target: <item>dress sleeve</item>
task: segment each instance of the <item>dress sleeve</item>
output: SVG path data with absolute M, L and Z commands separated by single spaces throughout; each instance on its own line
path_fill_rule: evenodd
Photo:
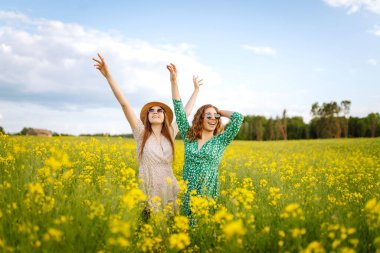
M 241 114 L 237 112 L 235 112 L 231 115 L 230 120 L 231 120 L 229 124 L 226 127 L 225 131 L 220 134 L 219 135 L 218 137 L 226 146 L 229 145 L 236 136 L 243 122 L 244 116 Z
M 136 128 L 132 129 L 133 135 L 134 138 L 138 146 L 141 144 L 143 136 L 144 130 L 144 126 L 141 120 L 138 120 Z
M 190 127 L 188 120 L 186 116 L 186 112 L 185 111 L 181 100 L 179 100 L 173 99 L 174 110 L 176 118 L 176 122 L 178 126 L 180 134 L 184 140 L 187 132 Z

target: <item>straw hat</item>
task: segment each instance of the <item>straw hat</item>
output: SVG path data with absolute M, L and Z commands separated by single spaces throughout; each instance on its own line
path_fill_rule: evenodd
M 149 109 L 154 106 L 158 106 L 165 110 L 165 117 L 167 117 L 169 122 L 169 124 L 171 124 L 173 119 L 173 112 L 169 106 L 161 102 L 153 101 L 155 102 L 150 102 L 144 105 L 141 110 L 140 114 L 140 118 L 142 122 L 145 122 L 145 118 Z

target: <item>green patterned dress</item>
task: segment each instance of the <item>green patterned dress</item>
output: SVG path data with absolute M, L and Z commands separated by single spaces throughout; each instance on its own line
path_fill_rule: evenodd
M 215 199 L 219 196 L 219 178 L 218 169 L 223 153 L 227 146 L 236 136 L 243 121 L 243 115 L 239 113 L 235 112 L 230 116 L 231 123 L 226 127 L 225 131 L 215 136 L 209 140 L 198 150 L 198 141 L 190 141 L 186 138 L 186 134 L 190 127 L 183 105 L 181 100 L 173 99 L 174 109 L 179 130 L 184 141 L 185 151 L 185 159 L 183 171 L 183 180 L 188 182 L 188 190 L 183 199 L 182 213 L 189 216 L 191 213 L 189 203 L 191 190 L 196 190 L 197 194 L 210 196 Z

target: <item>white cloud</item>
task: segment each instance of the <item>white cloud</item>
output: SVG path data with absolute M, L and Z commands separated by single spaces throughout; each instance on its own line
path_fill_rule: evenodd
M 47 129 L 54 132 L 78 135 L 82 133 L 108 133 L 112 134 L 129 133 L 131 132 L 130 126 L 124 116 L 122 110 L 117 107 L 111 108 L 87 108 L 79 111 L 59 110 L 51 106 L 51 108 L 28 102 L 16 102 L 0 101 L 0 108 L 4 109 L 6 110 L 2 110 L 4 120 L 0 121 L 0 126 L 3 127 L 6 132 L 15 133 L 21 131 L 23 127 L 27 127 Z M 21 118 L 23 122 L 19 122 Z
M 375 13 L 380 14 L 380 1 L 378 0 L 324 0 L 327 4 L 333 7 L 341 7 L 347 9 L 349 14 L 355 13 L 362 9 L 365 9 L 371 12 Z
M 0 10 L 0 20 L 6 20 L 8 21 L 17 20 L 21 21 L 25 23 L 28 22 L 29 24 L 30 20 L 26 15 L 25 15 L 21 13 L 17 12 L 4 11 Z
M 11 125 L 10 131 L 18 131 L 29 122 L 30 126 L 43 124 L 55 131 L 65 132 L 64 123 L 71 115 L 77 115 L 72 126 L 79 124 L 85 117 L 84 112 L 96 114 L 101 111 L 107 115 L 110 109 L 115 109 L 122 122 L 126 122 L 124 117 L 104 77 L 94 68 L 92 59 L 99 51 L 104 57 L 111 72 L 124 94 L 137 109 L 150 100 L 163 100 L 171 104 L 169 75 L 166 65 L 171 62 L 176 64 L 179 72 L 178 80 L 182 94 L 187 98 L 193 90 L 192 75 L 197 74 L 211 86 L 220 84 L 221 80 L 218 74 L 210 68 L 199 62 L 192 51 L 194 46 L 187 43 L 158 45 L 137 39 L 123 38 L 122 36 L 84 27 L 76 24 L 69 24 L 58 21 L 32 18 L 20 13 L 0 11 L 0 64 L 3 68 L 0 72 L 0 102 L 10 102 L 1 107 L 7 125 Z M 96 120 L 89 124 L 84 123 L 83 131 L 98 131 L 96 127 L 108 125 L 113 127 L 113 123 L 103 118 L 101 124 Z M 47 116 L 27 121 L 24 116 L 30 114 L 29 108 L 34 106 L 38 112 L 46 112 Z M 18 107 L 18 117 L 10 116 L 14 106 Z M 79 133 L 80 128 L 78 125 L 72 133 Z M 19 104 L 29 105 L 20 109 Z M 120 130 L 116 126 L 115 131 Z
M 379 25 L 375 25 L 373 29 L 369 31 L 371 33 L 375 35 L 376 36 L 380 36 L 380 26 Z
M 371 65 L 376 66 L 378 62 L 376 59 L 371 58 L 367 60 L 367 63 Z
M 243 49 L 253 52 L 255 54 L 260 55 L 264 55 L 275 56 L 277 54 L 276 50 L 270 47 L 256 47 L 248 45 L 242 45 Z
M 145 41 L 137 40 L 128 40 L 96 30 L 88 29 L 76 24 L 66 24 L 62 22 L 39 19 L 32 22 L 25 22 L 28 26 L 23 29 L 6 26 L 0 27 L 0 38 L 2 42 L 0 46 L 0 64 L 7 67 L 0 74 L 0 80 L 26 92 L 87 92 L 91 93 L 100 91 L 99 85 L 105 85 L 104 80 L 93 66 L 92 57 L 96 56 L 96 52 L 101 52 L 107 61 L 111 71 L 117 79 L 120 85 L 130 91 L 143 87 L 148 87 L 152 94 L 162 94 L 162 87 L 167 87 L 168 75 L 165 65 L 171 61 L 182 67 L 186 65 L 186 69 L 181 70 L 179 78 L 191 76 L 191 71 L 197 71 L 204 72 L 207 77 L 215 82 L 219 82 L 219 76 L 209 68 L 199 63 L 193 54 L 191 45 L 184 43 L 177 45 L 153 45 Z M 23 15 L 9 12 L 1 12 L 1 19 Z

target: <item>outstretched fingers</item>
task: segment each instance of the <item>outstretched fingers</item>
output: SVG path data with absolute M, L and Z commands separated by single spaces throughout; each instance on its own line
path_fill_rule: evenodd
M 167 65 L 167 69 L 172 73 L 176 73 L 177 72 L 176 67 L 174 64 L 171 63 Z
M 109 74 L 108 69 L 103 57 L 98 53 L 97 52 L 98 58 L 92 58 L 94 61 L 95 62 L 94 67 L 100 71 L 103 75 L 103 76 L 108 77 Z
M 91 58 L 96 62 L 94 65 L 97 69 L 100 69 L 104 64 L 104 60 L 98 52 L 98 55 L 99 59 L 95 58 Z
M 196 75 L 193 75 L 193 81 L 195 85 L 199 86 L 203 85 L 203 79 L 198 79 L 200 78 Z

